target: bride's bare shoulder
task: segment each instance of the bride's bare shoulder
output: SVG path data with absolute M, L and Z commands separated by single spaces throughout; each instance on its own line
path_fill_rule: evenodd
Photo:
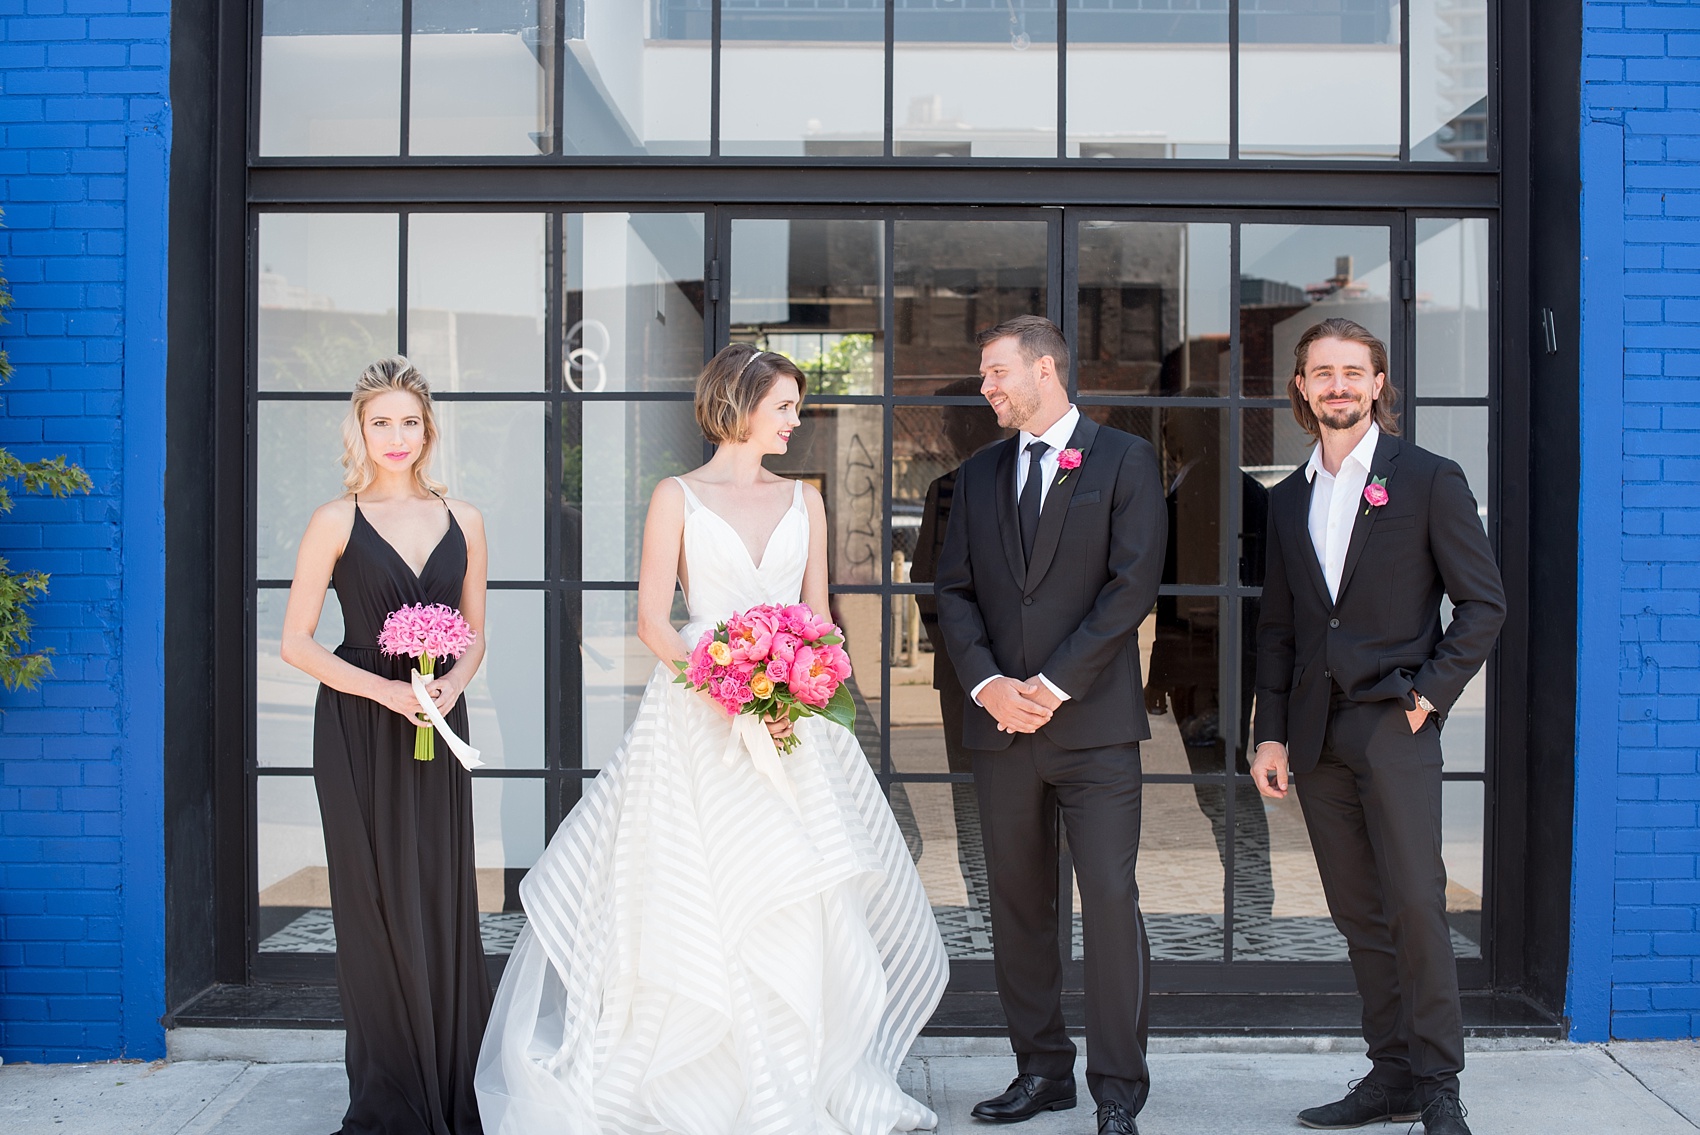
M 650 511 L 659 515 L 684 514 L 685 496 L 678 478 L 669 476 L 660 480 L 652 492 L 650 503 Z

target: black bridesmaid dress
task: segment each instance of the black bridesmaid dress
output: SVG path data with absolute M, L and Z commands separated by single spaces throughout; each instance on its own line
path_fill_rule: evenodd
M 414 761 L 415 726 L 382 704 L 320 686 L 314 719 L 314 775 L 322 817 L 337 946 L 336 966 L 345 1025 L 350 1104 L 342 1125 L 343 1135 L 482 1135 L 473 1077 L 492 997 L 479 930 L 473 843 L 471 777 L 439 737 L 432 762 Z M 376 641 L 387 614 L 405 604 L 438 603 L 459 607 L 467 560 L 466 540 L 451 511 L 448 529 L 418 576 L 365 519 L 356 501 L 353 528 L 331 578 L 346 620 L 344 642 L 334 653 L 351 664 L 394 680 L 407 680 L 414 660 L 382 655 Z M 464 699 L 445 716 L 456 734 L 468 737 Z

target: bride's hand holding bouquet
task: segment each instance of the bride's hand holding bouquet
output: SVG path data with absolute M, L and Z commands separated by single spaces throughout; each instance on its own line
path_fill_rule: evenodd
M 790 753 L 799 742 L 790 727 L 803 717 L 821 716 L 851 730 L 856 708 L 845 683 L 852 670 L 840 628 L 816 613 L 805 603 L 784 606 L 766 604 L 749 608 L 702 635 L 686 661 L 672 663 L 680 671 L 674 681 L 706 694 L 729 716 L 752 714 L 764 719 L 779 751 Z

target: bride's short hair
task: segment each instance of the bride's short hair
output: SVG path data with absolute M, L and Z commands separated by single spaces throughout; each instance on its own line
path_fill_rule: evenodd
M 790 377 L 797 383 L 800 398 L 806 391 L 807 381 L 803 372 L 792 360 L 779 353 L 760 350 L 748 343 L 734 343 L 722 349 L 707 365 L 697 379 L 695 393 L 695 416 L 704 436 L 715 445 L 747 441 L 751 415 L 779 377 Z

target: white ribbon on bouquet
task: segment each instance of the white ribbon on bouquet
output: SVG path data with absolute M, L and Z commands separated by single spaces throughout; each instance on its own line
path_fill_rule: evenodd
M 422 713 L 427 717 L 439 736 L 446 742 L 455 756 L 468 771 L 483 766 L 480 751 L 461 739 L 450 727 L 430 697 L 424 677 L 415 669 L 411 677 L 411 684 Z
M 761 718 L 752 714 L 740 713 L 733 716 L 727 746 L 723 753 L 723 762 L 729 767 L 735 765 L 740 748 L 747 751 L 757 772 L 769 779 L 793 810 L 801 814 L 801 808 L 785 770 L 776 743 Z

